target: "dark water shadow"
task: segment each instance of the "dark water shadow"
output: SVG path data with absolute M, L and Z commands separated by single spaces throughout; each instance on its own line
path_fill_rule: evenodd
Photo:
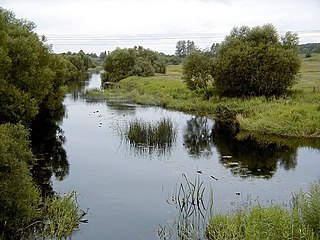
M 42 196 L 53 195 L 53 190 L 51 180 L 52 175 L 58 180 L 62 180 L 69 175 L 69 164 L 66 151 L 63 146 L 66 141 L 63 130 L 59 126 L 63 118 L 65 112 L 63 107 L 61 107 L 60 111 L 57 111 L 54 116 L 49 117 L 42 113 L 32 124 L 31 134 L 32 150 L 37 160 L 32 167 L 31 172 L 35 182 L 41 190 Z

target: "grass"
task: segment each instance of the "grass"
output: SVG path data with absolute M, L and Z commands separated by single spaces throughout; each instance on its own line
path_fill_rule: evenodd
M 162 152 L 164 153 L 170 149 L 176 137 L 176 129 L 172 121 L 168 118 L 163 118 L 156 122 L 146 122 L 141 120 L 135 119 L 129 122 L 125 128 L 124 133 L 122 133 L 126 140 L 129 144 L 141 153 L 146 152 L 150 153 L 150 151 L 158 150 L 158 152 Z
M 257 240 L 261 239 L 265 240 L 270 239 L 274 240 L 291 239 L 299 239 L 314 240 L 319 239 L 320 235 L 320 179 L 311 186 L 309 193 L 299 192 L 294 198 L 292 208 L 288 210 L 279 206 L 263 207 L 258 205 L 248 210 L 244 209 L 239 209 L 234 213 L 224 214 L 220 214 L 213 216 L 206 230 L 206 237 L 211 240 L 227 240 L 231 239 L 244 240 L 248 240 L 252 239 Z
M 171 109 L 203 115 L 224 120 L 231 118 L 238 122 L 241 130 L 256 133 L 299 138 L 320 138 L 320 54 L 312 54 L 312 57 L 307 59 L 301 56 L 302 63 L 300 73 L 300 80 L 292 88 L 287 95 L 280 98 L 268 99 L 264 97 L 256 97 L 248 99 L 234 98 L 223 98 L 214 96 L 207 100 L 188 89 L 181 78 L 182 74 L 182 70 L 181 66 L 168 66 L 167 70 L 167 74 L 150 77 L 130 77 L 121 81 L 118 88 L 104 91 L 94 90 L 86 93 L 86 98 L 93 100 L 98 99 L 124 99 L 141 104 L 156 105 Z
M 55 239 L 65 239 L 73 234 L 76 229 L 78 229 L 83 217 L 86 213 L 79 208 L 77 201 L 77 196 L 75 192 L 73 192 L 62 197 L 54 196 L 45 200 L 43 210 L 44 208 L 44 219 L 42 222 L 42 230 L 37 233 L 44 239 L 46 238 Z

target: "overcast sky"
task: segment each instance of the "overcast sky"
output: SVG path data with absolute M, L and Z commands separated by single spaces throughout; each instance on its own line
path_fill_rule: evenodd
M 175 45 L 178 40 L 193 40 L 195 44 L 203 48 L 209 47 L 212 43 L 221 42 L 234 26 L 239 27 L 245 25 L 251 27 L 271 23 L 275 26 L 280 34 L 290 31 L 299 33 L 301 43 L 314 42 L 320 42 L 320 0 L 196 0 L 70 0 L 0 0 L 0 6 L 14 12 L 17 18 L 25 18 L 37 24 L 36 32 L 47 37 L 49 43 L 53 44 L 54 52 L 77 51 L 82 49 L 86 52 L 94 52 L 111 51 L 118 47 L 131 47 L 139 45 L 170 54 L 174 53 Z

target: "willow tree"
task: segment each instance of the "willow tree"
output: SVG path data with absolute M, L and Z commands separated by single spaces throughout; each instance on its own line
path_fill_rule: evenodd
M 259 26 L 251 28 L 247 27 L 234 28 L 222 43 L 218 49 L 218 53 L 214 62 L 212 74 L 214 78 L 216 88 L 219 94 L 223 96 L 229 96 L 233 97 L 244 96 L 278 96 L 284 94 L 295 82 L 297 74 L 300 68 L 300 61 L 297 50 L 298 42 L 298 35 L 288 32 L 281 39 L 273 25 L 268 24 L 261 27 Z

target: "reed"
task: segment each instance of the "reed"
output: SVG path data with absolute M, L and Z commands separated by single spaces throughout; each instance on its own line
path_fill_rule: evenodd
M 182 174 L 184 181 L 176 186 L 173 190 L 171 195 L 166 200 L 169 205 L 173 206 L 177 211 L 177 217 L 171 226 L 160 226 L 158 230 L 158 236 L 162 239 L 166 239 L 170 236 L 176 236 L 180 239 L 203 239 L 206 226 L 208 223 L 209 218 L 212 214 L 213 208 L 213 191 L 206 192 L 206 189 L 204 185 L 204 181 L 201 181 L 199 174 L 193 182 L 188 180 L 187 176 L 184 174 Z
M 163 151 L 170 149 L 176 138 L 176 128 L 173 123 L 169 118 L 163 118 L 156 122 L 146 122 L 141 120 L 135 119 L 129 122 L 124 131 L 124 136 L 127 141 L 133 147 L 137 149 L 143 150 L 147 149 Z

